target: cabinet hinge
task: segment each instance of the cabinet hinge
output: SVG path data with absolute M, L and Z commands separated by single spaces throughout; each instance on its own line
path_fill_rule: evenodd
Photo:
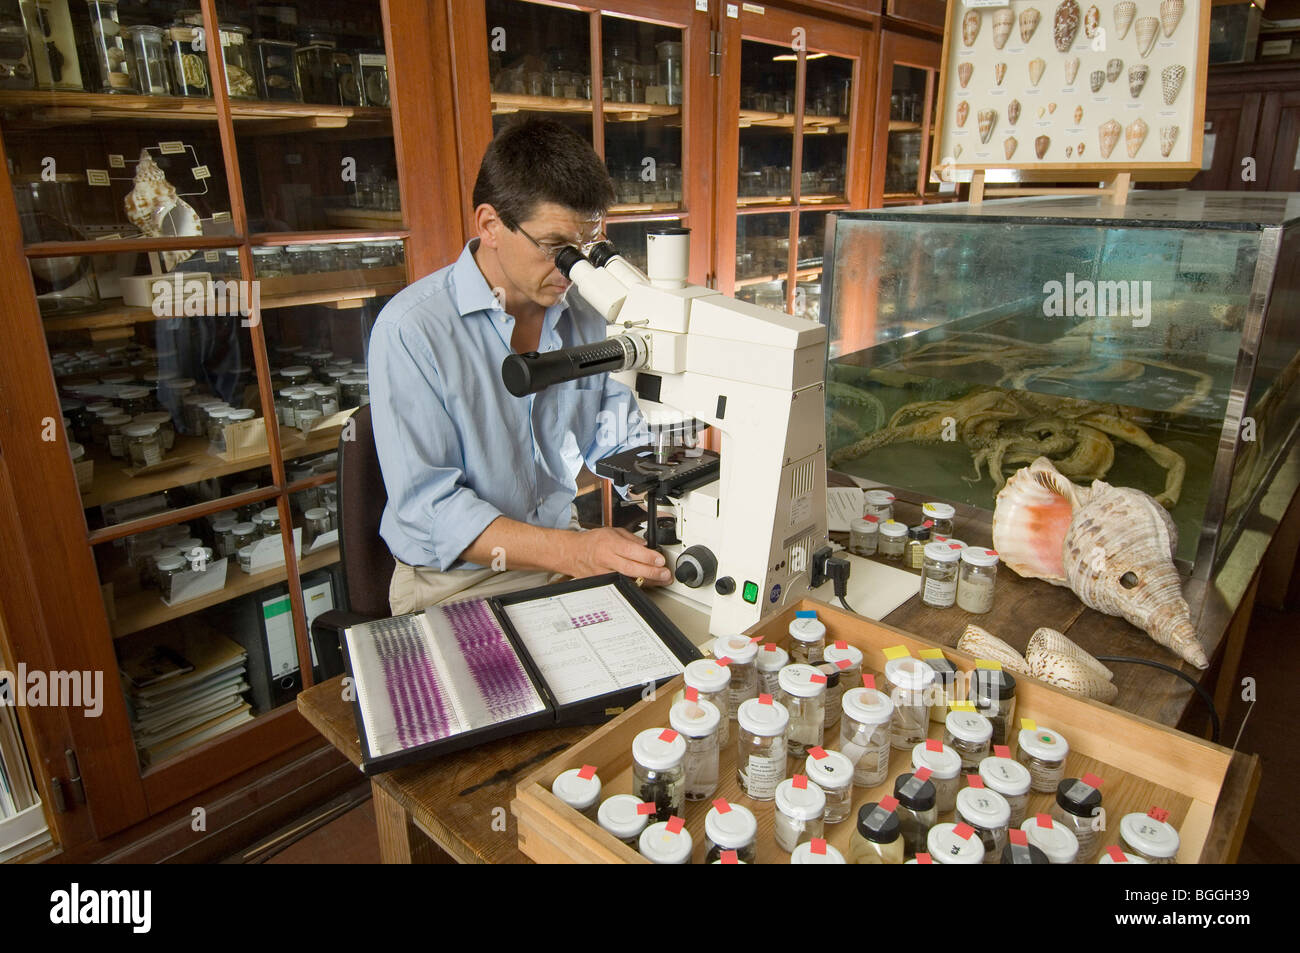
M 69 776 L 68 783 L 71 790 L 74 803 L 79 804 L 86 804 L 84 787 L 80 773 L 78 760 L 74 750 L 69 748 L 64 751 Z
M 721 32 L 713 29 L 710 33 L 709 62 L 709 75 L 713 78 L 721 75 Z

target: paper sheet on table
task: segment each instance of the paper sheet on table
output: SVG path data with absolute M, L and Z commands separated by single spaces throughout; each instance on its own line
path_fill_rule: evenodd
M 864 502 L 864 491 L 858 487 L 828 487 L 826 500 L 828 531 L 849 532 L 849 520 L 862 517 Z
M 851 567 L 846 596 L 847 602 L 857 614 L 879 621 L 920 591 L 920 574 L 880 563 L 853 555 L 846 550 L 839 550 L 834 555 L 849 560 Z M 840 607 L 834 596 L 833 584 L 829 582 L 810 592 L 812 597 Z

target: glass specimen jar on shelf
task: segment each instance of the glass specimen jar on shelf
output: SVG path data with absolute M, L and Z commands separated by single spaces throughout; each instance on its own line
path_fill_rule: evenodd
M 1003 753 L 983 759 L 979 766 L 979 774 L 986 787 L 999 793 L 1007 800 L 1010 812 L 1010 826 L 1019 826 L 1025 818 L 1031 780 L 1029 771 L 1024 765 L 1009 757 L 1006 747 L 999 746 L 998 750 Z
M 1018 843 L 1014 840 L 1007 844 L 1001 852 L 999 863 L 1004 865 L 1025 864 L 1033 865 L 1034 864 L 1049 865 L 1051 861 L 1043 851 L 1038 847 L 1028 843 L 1026 838 L 1024 842 Z M 1025 833 L 1017 827 L 1016 834 Z
M 1148 864 L 1151 863 L 1139 855 L 1119 850 L 1118 858 L 1110 848 L 1099 857 L 1098 864 L 1130 863 L 1141 864 Z
M 198 38 L 202 24 L 202 15 L 196 12 L 187 13 L 182 12 L 165 32 L 164 37 L 167 49 L 172 90 L 176 95 L 188 97 L 211 97 L 211 91 L 205 51 L 206 47 Z
M 977 865 L 985 862 L 985 851 L 983 843 L 973 832 L 965 836 L 958 832 L 956 823 L 940 823 L 931 828 L 927 836 L 928 851 L 934 863 L 949 865 Z
M 557 775 L 551 786 L 552 793 L 564 803 L 593 821 L 597 820 L 597 813 L 602 784 L 595 772 L 577 768 L 567 770 Z
M 774 836 L 777 844 L 785 852 L 791 852 L 799 843 L 823 836 L 824 829 L 825 795 L 818 785 L 802 774 L 782 781 L 775 790 Z
M 641 802 L 634 796 L 627 794 L 615 794 L 603 801 L 597 811 L 597 821 L 602 828 L 632 848 L 637 850 L 639 837 L 646 827 L 649 820 L 648 815 L 639 813 L 638 808 Z
M 1051 817 L 1074 832 L 1078 845 L 1078 863 L 1090 863 L 1100 842 L 1101 832 L 1098 819 L 1102 811 L 1102 792 L 1084 780 L 1076 778 L 1064 778 L 1058 786 L 1055 802 L 1051 810 Z
M 332 530 L 328 510 L 323 507 L 314 507 L 304 511 L 303 515 L 305 523 L 303 544 L 310 547 L 317 538 L 324 535 Z
M 960 788 L 962 765 L 960 756 L 950 747 L 934 739 L 929 739 L 913 746 L 911 759 L 914 768 L 927 768 L 931 771 L 930 780 L 935 786 L 937 795 L 937 809 L 940 814 L 946 814 L 954 809 L 957 793 Z
M 957 752 L 961 759 L 961 767 L 964 772 L 977 771 L 981 762 L 989 755 L 992 732 L 992 726 L 985 717 L 975 712 L 957 710 L 949 713 L 946 719 L 943 743 Z
M 240 552 L 243 548 L 248 547 L 261 538 L 257 525 L 250 521 L 237 523 L 233 531 L 233 545 L 236 553 Z
M 164 453 L 173 449 L 176 434 L 171 415 L 165 411 L 156 411 L 139 414 L 133 419 L 133 423 L 150 424 L 156 424 L 159 428 L 159 432 Z
M 252 42 L 259 93 L 262 99 L 270 101 L 303 101 L 295 58 L 296 44 L 290 41 L 268 38 L 260 38 Z
M 925 851 L 928 832 L 937 821 L 938 812 L 936 808 L 937 793 L 934 784 L 928 779 L 909 772 L 901 774 L 896 778 L 894 785 L 894 797 L 900 802 L 896 810 L 900 822 L 906 857 L 913 857 L 916 853 Z
M 274 537 L 279 536 L 280 532 L 279 510 L 273 506 L 262 510 L 258 515 L 257 520 L 259 524 L 261 538 Z
M 992 610 L 998 563 L 998 555 L 995 550 L 966 547 L 961 550 L 957 595 L 957 606 L 965 611 L 981 615 Z
M 992 744 L 1006 745 L 1013 724 L 1016 705 L 1016 680 L 1010 673 L 999 669 L 976 668 L 972 673 L 969 689 L 969 696 L 977 711 L 988 719 L 993 727 Z
M 125 459 L 129 456 L 127 448 L 128 442 L 124 428 L 132 426 L 132 418 L 124 413 L 111 413 L 101 417 L 105 442 L 112 457 L 118 459 Z
M 723 851 L 736 851 L 738 860 L 751 865 L 757 861 L 756 837 L 757 833 L 757 821 L 753 813 L 745 806 L 724 802 L 716 802 L 705 815 L 705 863 L 712 863 L 720 858 Z
M 253 71 L 251 44 L 249 40 L 252 30 L 237 24 L 219 24 L 220 40 L 227 77 L 227 88 L 231 98 L 252 100 L 257 98 L 257 87 Z
M 790 756 L 800 759 L 805 757 L 809 748 L 821 746 L 824 740 L 824 707 L 826 699 L 826 679 L 815 667 L 801 663 L 793 663 L 780 670 L 778 680 L 780 688 L 779 700 L 789 712 L 789 726 L 787 730 L 787 748 Z
M 908 529 L 903 523 L 892 520 L 887 520 L 881 524 L 879 529 L 878 554 L 892 561 L 901 561 L 904 556 L 907 540 Z
M 120 23 L 117 0 L 85 0 L 89 16 L 90 42 L 98 66 L 99 91 L 105 93 L 138 93 Z
M 949 504 L 937 502 L 928 502 L 923 504 L 922 509 L 923 519 L 932 522 L 932 532 L 937 535 L 952 536 L 953 530 L 953 519 L 955 515 L 955 508 Z
M 927 697 L 934 680 L 934 672 L 924 661 L 908 657 L 887 660 L 884 674 L 891 687 L 891 697 L 894 707 L 891 723 L 891 745 L 899 750 L 909 750 L 926 738 L 929 719 L 929 701 Z
M 1153 864 L 1175 864 L 1180 844 L 1179 832 L 1165 820 L 1159 820 L 1149 814 L 1129 813 L 1122 818 L 1119 826 L 1121 845 L 1147 862 Z
M 779 690 L 779 671 L 789 663 L 789 656 L 785 649 L 772 643 L 763 643 L 757 655 L 756 665 L 758 673 L 759 689 L 760 694 L 776 695 Z
M 303 101 L 309 103 L 335 105 L 343 105 L 334 63 L 337 40 L 322 33 L 309 32 L 295 52 Z
M 862 556 L 868 556 L 875 555 L 878 549 L 879 533 L 879 518 L 874 516 L 865 516 L 850 521 L 850 530 L 849 551 L 855 555 Z
M 777 784 L 785 778 L 787 758 L 786 733 L 790 718 L 786 708 L 779 702 L 750 699 L 741 704 L 737 712 L 738 729 L 737 763 L 738 778 L 742 791 L 755 800 L 770 800 L 774 798 Z
M 1076 862 L 1079 849 L 1077 838 L 1072 830 L 1047 814 L 1040 814 L 1023 821 L 1019 828 L 1027 834 L 1028 843 L 1041 849 L 1052 864 L 1072 864 Z
M 949 608 L 955 604 L 957 591 L 958 564 L 960 552 L 943 543 L 932 542 L 925 545 L 922 569 L 921 592 L 921 600 L 923 604 L 936 608 Z
M 687 800 L 705 800 L 711 798 L 717 790 L 719 779 L 719 728 L 721 721 L 720 710 L 710 702 L 684 700 L 674 704 L 669 711 L 669 725 L 685 740 L 686 752 L 683 764 L 685 775 L 685 796 Z
M 640 853 L 653 863 L 677 865 L 690 863 L 693 846 L 692 838 L 688 830 L 683 826 L 674 831 L 669 829 L 669 822 L 659 821 L 646 827 L 638 839 Z
M 686 665 L 683 674 L 685 685 L 696 690 L 699 701 L 707 701 L 717 707 L 721 715 L 719 726 L 719 745 L 728 744 L 730 736 L 729 725 L 732 717 L 730 713 L 729 690 L 731 675 L 728 666 L 719 665 L 714 659 L 696 659 Z
M 809 664 L 822 661 L 827 628 L 816 616 L 815 611 L 800 610 L 795 619 L 789 623 L 788 631 L 791 638 L 790 655 L 792 662 Z
M 130 424 L 122 428 L 122 433 L 126 439 L 126 446 L 132 467 L 139 468 L 155 465 L 162 462 L 163 456 L 162 442 L 157 424 Z
M 863 684 L 861 679 L 864 657 L 861 650 L 843 640 L 838 640 L 824 647 L 823 662 L 834 666 L 839 676 L 833 687 L 828 684 L 826 726 L 828 731 L 839 717 L 844 690 Z
M 1010 808 L 1005 798 L 991 789 L 971 786 L 958 791 L 955 808 L 957 819 L 971 826 L 983 844 L 985 851 L 984 863 L 997 863 L 1003 848 L 1008 844 L 1008 830 L 1010 822 Z
M 930 541 L 931 531 L 928 522 L 908 528 L 904 560 L 905 567 L 912 569 L 924 569 L 924 551 L 926 546 Z M 921 593 L 924 597 L 924 589 Z
M 854 864 L 900 864 L 904 862 L 905 846 L 900 819 L 896 811 L 883 806 L 878 802 L 868 802 L 859 808 L 854 829 L 850 837 L 848 862 Z
M 1066 760 L 1069 752 L 1068 741 L 1058 732 L 1042 727 L 1026 728 L 1021 729 L 1018 735 L 1017 759 L 1029 772 L 1031 779 L 1031 789 L 1036 792 L 1054 794 L 1065 775 Z
M 758 652 L 758 645 L 743 636 L 721 636 L 713 641 L 712 649 L 715 660 L 728 659 L 727 667 L 730 678 L 728 692 L 729 717 L 734 716 L 743 702 L 756 698 L 758 681 L 756 661 Z
M 656 804 L 654 816 L 656 820 L 666 821 L 676 815 L 684 816 L 685 802 L 685 771 L 683 763 L 687 752 L 687 743 L 675 730 L 651 727 L 640 732 L 633 738 L 633 794 L 644 802 Z
M 140 92 L 146 95 L 166 96 L 171 94 L 171 90 L 163 28 L 151 25 L 122 26 L 122 33 L 130 60 L 130 71 Z
M 861 787 L 873 787 L 884 782 L 888 771 L 890 751 L 890 724 L 893 712 L 893 703 L 883 692 L 865 687 L 846 690 L 841 701 L 842 712 L 839 749 L 854 766 L 854 784 Z
M 816 750 L 810 752 L 804 764 L 804 774 L 822 789 L 826 800 L 824 820 L 827 825 L 842 822 L 851 812 L 854 781 L 854 765 L 843 753 L 832 750 Z
M 895 495 L 886 490 L 867 490 L 864 495 L 864 505 L 863 516 L 875 515 L 882 522 L 893 520 L 893 505 L 895 501 Z

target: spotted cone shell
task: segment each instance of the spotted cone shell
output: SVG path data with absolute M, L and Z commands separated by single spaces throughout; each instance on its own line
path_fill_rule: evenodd
M 1064 66 L 1065 81 L 1067 86 L 1073 84 L 1077 75 L 1080 65 L 1080 58 L 1076 56 L 1072 56 L 1065 59 Z
M 1106 77 L 1105 71 L 1101 70 L 1094 70 L 1090 74 L 1089 84 L 1092 92 L 1096 93 L 1101 89 Z
M 1107 81 L 1113 83 L 1119 78 L 1123 68 L 1123 63 L 1122 59 L 1116 58 L 1112 58 L 1107 62 L 1106 71 L 1106 75 Z
M 1144 58 L 1148 55 L 1154 44 L 1160 25 L 1159 20 L 1154 17 L 1144 17 L 1137 20 L 1135 26 L 1135 36 L 1140 55 Z
M 1183 14 L 1184 8 L 1184 0 L 1162 0 L 1160 7 L 1160 21 L 1164 35 L 1167 39 L 1172 36 Z
M 1187 71 L 1184 66 L 1175 64 L 1163 68 L 1161 72 L 1162 90 L 1163 101 L 1165 105 L 1172 105 L 1176 99 L 1183 83 Z
M 994 10 L 992 20 L 993 42 L 995 49 L 1001 50 L 1005 45 L 1015 22 L 1015 13 L 1008 7 Z
M 1116 31 L 1118 40 L 1122 40 L 1126 37 L 1137 11 L 1136 3 L 1131 0 L 1122 0 L 1114 5 L 1113 13 Z
M 1115 119 L 1109 119 L 1099 127 L 1099 141 L 1102 159 L 1108 158 L 1118 141 L 1123 129 Z
M 1175 125 L 1165 126 L 1160 128 L 1160 148 L 1161 156 L 1165 158 L 1170 157 L 1178 135 L 1179 126 Z
M 1126 150 L 1129 158 L 1135 158 L 1145 140 L 1149 130 L 1147 123 L 1139 117 L 1133 120 L 1125 130 Z
M 963 127 L 969 115 L 970 106 L 968 100 L 961 100 L 956 107 L 956 122 L 958 127 Z
M 1208 668 L 1208 660 L 1197 638 L 1172 555 L 1176 548 L 1176 530 L 1169 514 L 1149 494 L 1096 481 L 1088 488 L 1076 487 L 1063 477 L 1047 458 L 1038 458 L 1027 468 L 1017 471 L 998 494 L 993 523 L 993 540 L 1003 562 L 1019 574 L 1067 585 L 1086 605 L 1098 611 L 1119 616 L 1147 632 L 1151 638 L 1197 668 Z M 1059 544 L 1060 563 L 1056 564 L 1053 551 Z
M 1023 43 L 1028 43 L 1036 30 L 1041 18 L 1040 12 L 1035 7 L 1030 7 L 1023 10 L 1019 15 L 1019 30 L 1021 39 Z
M 1027 65 L 1029 75 L 1031 83 L 1036 88 L 1043 75 L 1046 65 L 1045 61 L 1040 58 L 1033 58 Z
M 1091 5 L 1085 13 L 1084 20 L 1085 36 L 1090 39 L 1096 37 L 1100 22 L 1100 11 L 1097 6 Z
M 1147 80 L 1149 73 L 1149 67 L 1143 64 L 1139 64 L 1129 68 L 1128 74 L 1130 93 L 1133 99 L 1139 98 Z
M 968 10 L 965 14 L 962 21 L 962 35 L 964 46 L 973 46 L 979 33 L 981 24 L 981 18 L 980 11 L 976 10 Z
M 957 71 L 961 88 L 966 88 L 970 80 L 973 73 L 973 64 L 967 61 L 964 61 L 958 64 Z
M 1079 4 L 1074 0 L 1062 0 L 1055 10 L 1054 19 L 1054 40 L 1057 51 L 1063 53 L 1069 50 L 1078 32 L 1081 16 Z

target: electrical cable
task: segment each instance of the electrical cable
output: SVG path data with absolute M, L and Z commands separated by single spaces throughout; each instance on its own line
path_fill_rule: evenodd
M 1118 662 L 1145 665 L 1171 673 L 1185 681 L 1192 687 L 1205 703 L 1211 719 L 1212 733 L 1212 741 L 1219 744 L 1221 727 L 1219 717 L 1212 698 L 1206 690 L 1195 680 L 1185 673 L 1167 664 L 1153 660 L 1122 656 L 1095 656 L 1098 662 Z
M 839 601 L 844 608 L 850 612 L 854 614 L 858 614 L 847 602 L 843 596 L 839 596 Z

